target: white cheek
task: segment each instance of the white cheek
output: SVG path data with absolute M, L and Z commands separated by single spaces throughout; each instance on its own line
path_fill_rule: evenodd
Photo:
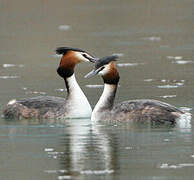
M 89 60 L 83 57 L 83 55 L 79 52 L 75 52 L 75 54 L 76 58 L 77 58 L 82 61 L 89 62 Z
M 104 75 L 108 73 L 110 70 L 110 66 L 108 65 L 106 66 L 105 67 L 102 71 L 99 72 L 100 75 Z

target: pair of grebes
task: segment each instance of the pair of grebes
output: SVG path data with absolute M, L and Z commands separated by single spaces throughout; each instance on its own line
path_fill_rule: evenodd
M 12 100 L 8 103 L 3 112 L 5 118 L 13 119 L 19 119 L 24 118 L 28 119 L 33 118 L 53 119 L 78 118 L 86 118 L 91 117 L 92 121 L 106 120 L 125 121 L 147 121 L 163 123 L 168 122 L 172 124 L 176 123 L 176 119 L 182 117 L 180 116 L 186 113 L 169 104 L 160 101 L 147 99 L 134 100 L 130 100 L 114 105 L 114 101 L 120 76 L 114 62 L 118 59 L 117 55 L 108 56 L 100 58 L 96 58 L 85 51 L 80 49 L 67 47 L 60 47 L 56 49 L 56 53 L 62 56 L 59 66 L 57 70 L 58 75 L 64 79 L 67 91 L 67 95 L 66 99 L 60 97 L 46 96 L 41 96 L 23 99 L 24 100 Z M 90 62 L 94 63 L 94 69 L 84 77 L 88 78 L 98 74 L 101 75 L 104 82 L 104 89 L 102 94 L 92 112 L 91 107 L 85 95 L 76 81 L 74 69 L 76 65 L 81 62 Z

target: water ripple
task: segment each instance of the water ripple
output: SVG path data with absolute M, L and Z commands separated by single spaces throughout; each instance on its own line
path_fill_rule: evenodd
M 34 91 L 26 91 L 25 94 L 35 94 L 46 95 L 46 92 L 42 92 Z
M 70 29 L 71 27 L 68 25 L 59 25 L 58 28 L 60 31 L 66 31 Z
M 165 96 L 160 96 L 158 97 L 165 98 L 173 98 L 177 96 L 178 95 L 163 95 Z
M 72 179 L 72 177 L 67 175 L 63 176 L 58 176 L 58 179 L 61 180 L 68 179 Z
M 107 169 L 103 170 L 86 170 L 79 172 L 82 174 L 91 175 L 92 174 L 99 175 L 106 174 L 110 174 L 114 172 L 114 170 L 110 170 Z
M 142 39 L 147 40 L 154 42 L 154 41 L 158 42 L 156 41 L 161 41 L 161 37 L 156 37 L 152 36 L 150 37 L 146 37 Z
M 189 64 L 193 64 L 194 62 L 190 60 L 178 60 L 176 61 L 172 61 L 172 63 L 175 63 L 180 65 Z
M 20 76 L 0 76 L 0 79 L 13 79 L 20 78 Z
M 168 59 L 180 60 L 184 57 L 181 56 L 167 56 Z
M 180 86 L 176 85 L 160 85 L 156 87 L 161 88 L 168 88 L 166 89 L 173 88 L 178 88 Z
M 187 167 L 194 167 L 194 163 L 183 163 L 175 165 L 170 165 L 166 163 L 164 163 L 160 165 L 159 168 L 164 169 L 175 169 Z
M 94 85 L 91 85 L 89 84 L 85 86 L 88 88 L 103 88 L 105 86 L 103 85 L 98 84 Z
M 134 66 L 143 65 L 145 63 L 118 63 L 117 66 L 119 67 L 123 67 Z
M 3 68 L 16 67 L 20 67 L 21 68 L 25 66 L 22 64 L 17 65 L 15 64 L 3 64 L 3 66 L 2 64 Z
M 67 90 L 66 89 L 58 88 L 59 89 L 55 89 L 55 91 L 59 92 L 63 92 Z

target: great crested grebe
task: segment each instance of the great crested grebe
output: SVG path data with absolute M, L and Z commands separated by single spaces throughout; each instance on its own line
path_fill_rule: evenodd
M 92 110 L 90 105 L 86 97 L 79 86 L 76 80 L 74 73 L 74 67 L 79 63 L 84 61 L 87 62 L 93 62 L 95 58 L 89 54 L 85 51 L 80 49 L 67 47 L 60 47 L 56 49 L 56 53 L 62 55 L 61 61 L 57 70 L 58 75 L 64 79 L 67 90 L 67 95 L 66 99 L 60 97 L 46 96 L 41 96 L 29 98 L 26 98 L 22 100 L 12 100 L 8 103 L 3 112 L 5 118 L 27 118 L 25 119 L 34 118 L 41 118 L 45 119 L 52 118 L 82 118 L 91 116 Z
M 104 88 L 103 92 L 92 113 L 91 119 L 92 121 L 105 120 L 109 120 L 128 121 L 132 120 L 141 122 L 144 121 L 148 121 L 162 123 L 167 123 L 174 124 L 176 119 L 180 117 L 184 112 L 173 106 L 169 104 L 160 101 L 148 99 L 131 100 L 122 102 L 114 106 L 114 101 L 116 93 L 119 80 L 119 74 L 115 65 L 113 61 L 117 61 L 115 60 L 119 57 L 115 55 L 104 57 L 96 61 L 94 69 L 84 77 L 87 78 L 91 77 L 97 74 L 101 75 L 104 81 Z

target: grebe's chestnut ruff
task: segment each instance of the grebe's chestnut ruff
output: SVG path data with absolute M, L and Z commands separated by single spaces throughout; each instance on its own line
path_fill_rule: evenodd
M 8 103 L 3 112 L 5 118 L 15 118 L 17 119 L 24 118 L 28 119 L 33 118 L 41 118 L 45 119 L 52 118 L 83 118 L 91 116 L 92 110 L 90 105 L 86 97 L 79 86 L 76 80 L 74 73 L 74 68 L 78 63 L 83 62 L 93 62 L 95 58 L 83 50 L 75 48 L 64 47 L 60 47 L 56 49 L 56 53 L 62 55 L 62 56 L 57 72 L 60 76 L 64 79 L 67 90 L 67 95 L 66 99 L 58 97 L 46 96 L 41 96 L 23 99 L 24 100 L 12 100 Z
M 119 56 L 108 56 L 97 60 L 95 64 L 94 70 L 89 73 L 84 77 L 88 78 L 97 74 L 101 75 L 104 81 L 104 89 L 102 94 L 92 113 L 91 117 L 92 121 L 105 120 L 127 121 L 131 121 L 131 120 L 140 122 L 147 121 L 162 123 L 166 123 L 174 124 L 179 117 L 184 114 L 184 112 L 173 106 L 169 104 L 160 101 L 147 99 L 133 100 L 125 101 L 118 104 L 114 106 L 114 101 L 116 93 L 119 80 L 119 74 L 116 67 L 114 63 L 118 57 Z

